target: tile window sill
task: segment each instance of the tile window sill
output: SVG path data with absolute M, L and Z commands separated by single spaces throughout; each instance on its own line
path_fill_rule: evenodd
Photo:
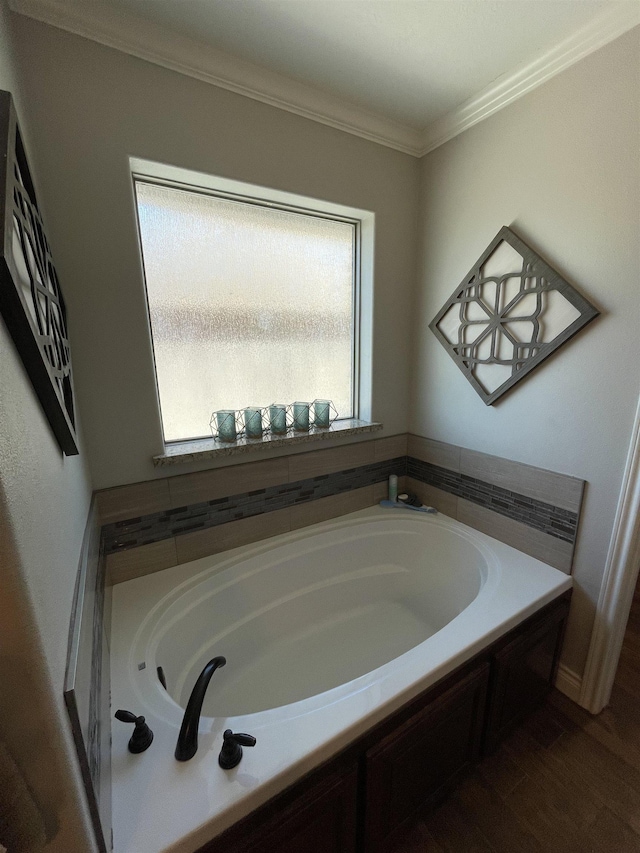
M 317 430 L 312 428 L 309 432 L 288 434 L 284 436 L 267 435 L 261 439 L 240 439 L 236 442 L 230 443 L 221 442 L 212 438 L 171 443 L 165 446 L 165 452 L 152 458 L 155 466 L 164 466 L 224 457 L 229 457 L 250 454 L 268 448 L 295 448 L 299 445 L 314 444 L 332 439 L 379 431 L 384 426 L 380 423 L 354 419 L 336 420 L 329 429 Z

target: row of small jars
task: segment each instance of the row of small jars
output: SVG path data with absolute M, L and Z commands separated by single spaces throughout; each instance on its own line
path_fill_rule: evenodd
M 311 403 L 298 401 L 291 404 L 273 404 L 265 408 L 247 407 L 241 410 L 221 410 L 213 413 L 210 424 L 214 438 L 224 442 L 235 442 L 240 435 L 253 440 L 262 438 L 264 431 L 276 436 L 286 435 L 289 430 L 300 433 L 307 432 L 313 427 L 319 429 L 328 429 L 337 415 L 331 401 L 318 399 Z

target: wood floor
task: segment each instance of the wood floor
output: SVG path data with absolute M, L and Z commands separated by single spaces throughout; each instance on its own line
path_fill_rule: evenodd
M 408 831 L 393 853 L 564 853 L 640 853 L 640 598 L 634 600 L 610 706 L 595 718 L 554 690 L 544 706 L 507 739 L 498 751 L 472 772 L 447 802 Z

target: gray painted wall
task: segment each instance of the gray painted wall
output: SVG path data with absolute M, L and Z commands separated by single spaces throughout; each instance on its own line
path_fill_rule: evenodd
M 407 335 L 415 270 L 419 163 L 412 157 L 192 79 L 23 17 L 18 27 L 22 50 L 30 57 L 27 88 L 32 104 L 34 133 L 47 197 L 57 201 L 49 225 L 69 308 L 77 391 L 95 489 L 162 476 L 153 469 L 151 456 L 163 452 L 127 158 L 135 156 L 372 211 L 376 214 L 373 418 L 384 422 L 387 435 L 407 430 L 409 340 Z
M 92 850 L 68 720 L 62 697 L 70 614 L 80 550 L 89 505 L 90 489 L 83 456 L 65 459 L 60 452 L 4 324 L 0 318 L 0 590 L 0 743 L 4 740 L 30 789 L 44 822 L 48 853 L 84 853 Z M 14 51 L 12 17 L 0 0 L 0 87 L 13 92 L 37 185 L 41 165 L 33 154 L 29 102 L 21 85 L 20 65 Z
M 563 662 L 580 675 L 589 645 L 594 608 L 598 598 L 640 385 L 640 293 L 639 289 L 640 251 L 640 68 L 638 27 L 507 108 L 426 156 L 422 162 L 421 246 L 416 298 L 411 432 L 579 477 L 588 481 L 575 564 L 576 590 Z M 486 407 L 427 327 L 429 322 L 503 224 L 511 226 L 602 311 L 601 316 L 493 407 Z

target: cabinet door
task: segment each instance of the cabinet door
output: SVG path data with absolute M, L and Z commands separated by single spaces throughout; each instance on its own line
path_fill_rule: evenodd
M 266 808 L 263 820 L 245 828 L 242 822 L 232 829 L 232 836 L 226 833 L 199 850 L 198 853 L 356 853 L 356 822 L 357 770 L 354 766 L 348 771 L 333 775 L 319 783 L 284 807 L 274 806 L 270 813 Z
M 542 617 L 525 626 L 520 634 L 503 648 L 493 654 L 491 683 L 484 748 L 485 754 L 493 751 L 506 734 L 528 713 L 542 701 L 553 684 L 565 622 L 569 607 L 568 600 L 562 600 Z
M 454 686 L 430 702 L 420 711 L 366 754 L 366 784 L 365 853 L 379 853 L 391 847 L 400 828 L 420 809 L 439 800 L 466 767 L 478 757 L 490 665 L 485 662 Z

